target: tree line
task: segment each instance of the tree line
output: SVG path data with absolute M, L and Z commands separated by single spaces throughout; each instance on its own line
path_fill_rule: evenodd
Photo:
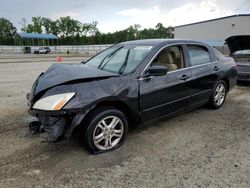
M 105 33 L 101 33 L 97 26 L 98 26 L 98 22 L 94 21 L 90 23 L 83 23 L 68 16 L 64 17 L 55 20 L 38 16 L 36 17 L 32 17 L 32 22 L 28 23 L 24 18 L 18 23 L 21 24 L 21 31 L 29 33 L 42 33 L 53 34 L 59 37 L 58 44 L 61 45 L 71 45 L 94 44 L 113 44 L 125 41 L 138 39 L 159 38 L 173 38 L 174 34 L 174 29 L 172 26 L 164 27 L 162 23 L 158 23 L 154 28 L 141 29 L 141 25 L 138 24 L 132 25 L 125 29 L 120 31 Z M 0 45 L 11 45 L 15 44 L 15 37 L 17 30 L 15 26 L 7 19 L 2 17 L 0 20 Z

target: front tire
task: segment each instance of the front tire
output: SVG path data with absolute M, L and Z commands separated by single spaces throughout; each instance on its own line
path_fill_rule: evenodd
M 210 98 L 209 104 L 208 104 L 210 108 L 215 109 L 219 109 L 224 103 L 226 99 L 227 91 L 227 87 L 226 83 L 222 80 L 221 80 L 217 82 L 214 87 L 213 92 Z
M 90 152 L 95 154 L 110 151 L 118 148 L 124 143 L 128 130 L 128 123 L 127 118 L 124 113 L 117 109 L 113 108 L 102 108 L 100 109 L 95 111 L 90 115 L 88 126 L 85 133 L 85 142 Z

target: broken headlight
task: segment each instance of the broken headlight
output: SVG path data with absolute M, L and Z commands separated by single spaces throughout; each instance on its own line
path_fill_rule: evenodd
M 73 96 L 74 98 L 75 93 L 64 93 L 62 94 L 58 94 L 46 97 L 39 100 L 33 105 L 33 109 L 44 110 L 51 110 L 49 111 L 57 110 L 61 110 L 65 104 L 69 102 L 72 98 Z

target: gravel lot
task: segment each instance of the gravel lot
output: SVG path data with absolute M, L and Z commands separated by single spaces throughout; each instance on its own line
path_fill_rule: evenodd
M 70 142 L 63 141 L 55 144 L 44 143 L 39 136 L 28 136 L 26 122 L 27 110 L 25 97 L 37 75 L 48 68 L 53 62 L 41 58 L 40 62 L 30 63 L 0 63 L 0 187 L 85 187 L 214 187 L 250 187 L 250 84 L 241 84 L 231 91 L 223 107 L 218 110 L 209 110 L 205 108 L 200 108 L 195 110 L 141 129 L 131 131 L 123 147 L 115 151 L 99 155 L 91 155 L 74 140 Z M 72 58 L 73 63 L 80 60 Z M 17 61 L 13 58 L 12 62 Z

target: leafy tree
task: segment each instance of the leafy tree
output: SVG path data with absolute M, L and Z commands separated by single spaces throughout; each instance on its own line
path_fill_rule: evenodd
M 28 24 L 26 27 L 26 28 L 25 32 L 29 33 L 33 33 L 34 31 L 34 26 L 32 24 Z
M 26 19 L 24 18 L 18 23 L 22 26 L 20 31 L 31 33 L 51 33 L 59 36 L 59 44 L 66 45 L 94 44 L 113 44 L 125 41 L 138 39 L 159 38 L 173 38 L 174 34 L 174 29 L 172 26 L 164 27 L 162 23 L 158 23 L 155 28 L 141 29 L 141 25 L 137 24 L 132 25 L 125 29 L 111 33 L 101 33 L 98 28 L 98 22 L 94 21 L 90 23 L 83 23 L 70 17 L 71 16 L 61 17 L 55 21 L 51 19 L 38 16 L 39 17 L 32 17 L 32 23 L 27 23 Z M 5 18 L 1 18 L 1 29 L 0 27 L 1 35 L 0 42 L 2 43 L 8 41 L 7 43 L 14 43 L 14 33 L 16 32 L 16 28 L 9 22 Z M 6 28 L 8 28 L 9 34 L 6 34 Z M 4 36 L 8 35 L 8 37 Z
M 156 33 L 155 29 L 150 28 L 148 29 L 143 29 L 140 33 L 140 38 L 143 39 L 154 38 L 158 38 L 157 34 Z
M 32 17 L 32 22 L 31 24 L 27 24 L 27 22 L 25 18 L 24 17 L 20 23 L 22 26 L 21 31 L 29 33 L 42 33 L 42 18 L 40 17 Z
M 168 38 L 174 38 L 174 27 L 170 26 L 167 28 L 167 32 Z
M 134 24 L 136 25 L 130 26 L 126 29 L 127 33 L 127 40 L 133 40 L 139 38 L 139 32 L 140 34 L 139 30 L 141 26 L 138 24 Z
M 92 26 L 90 23 L 84 23 L 82 26 L 82 35 L 85 36 L 89 35 L 90 30 L 91 32 Z
M 58 21 L 59 31 L 59 33 L 62 37 L 67 38 L 74 36 L 76 35 L 74 34 L 79 34 L 79 33 L 81 30 L 81 23 L 78 21 L 71 18 L 70 16 L 65 16 L 67 17 L 60 17 Z
M 16 33 L 17 30 L 16 29 L 10 21 L 4 18 L 0 18 L 0 44 L 5 45 L 15 44 L 14 43 L 14 37 Z
M 21 30 L 22 32 L 26 32 L 27 28 L 27 20 L 24 18 L 23 17 L 19 23 L 21 26 Z
M 51 33 L 55 35 L 58 35 L 59 31 L 58 23 L 57 19 L 56 21 L 54 21 L 49 18 L 42 18 L 42 25 L 46 33 L 49 34 Z
M 36 33 L 42 33 L 42 19 L 39 15 L 38 17 L 32 17 L 33 27 L 33 32 Z
M 92 35 L 96 35 L 100 34 L 98 27 L 97 29 L 98 22 L 97 21 L 93 21 L 90 25 L 90 34 Z
M 173 38 L 173 36 L 174 28 L 172 27 L 165 28 L 162 23 L 158 23 L 155 28 L 156 28 L 157 36 L 160 38 Z

